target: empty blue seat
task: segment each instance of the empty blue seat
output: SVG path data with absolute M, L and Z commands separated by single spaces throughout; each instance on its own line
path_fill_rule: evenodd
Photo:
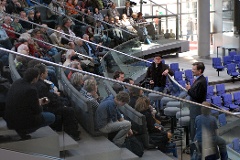
M 233 143 L 231 143 L 227 145 L 235 151 L 239 153 L 240 153 L 240 149 L 239 138 L 234 138 L 232 142 Z
M 185 78 L 186 82 L 190 82 L 191 79 L 193 79 L 193 75 L 192 70 L 188 69 L 184 71 L 185 75 Z
M 234 55 L 234 62 L 235 64 L 239 64 L 240 62 L 240 55 Z
M 179 68 L 179 63 L 171 63 L 170 66 L 170 68 L 173 72 L 181 70 Z
M 207 89 L 207 99 L 211 99 L 211 98 L 214 94 L 214 86 L 208 86 Z
M 228 93 L 227 93 L 223 95 L 223 100 L 224 106 L 233 110 L 234 109 L 240 108 L 238 107 L 240 106 L 233 104 L 232 98 L 232 94 Z
M 219 125 L 222 126 L 226 125 L 227 124 L 226 117 L 225 113 L 221 113 L 223 114 L 219 114 L 218 117 Z
M 219 58 L 215 57 L 217 58 L 212 58 L 212 65 L 215 70 L 216 68 L 217 73 L 218 71 L 218 75 L 219 77 L 219 72 L 224 70 L 224 66 L 222 65 L 221 58 Z
M 239 73 L 239 72 L 236 71 L 236 64 L 232 63 L 230 64 L 228 64 L 227 67 L 227 74 L 231 76 L 234 83 L 234 78 L 238 77 Z
M 234 104 L 239 105 L 240 105 L 240 92 L 234 92 L 233 95 L 233 100 Z
M 174 74 L 174 79 L 179 82 L 180 81 L 182 81 L 183 80 L 182 73 L 181 71 L 175 71 Z
M 230 56 L 224 56 L 223 59 L 223 65 L 226 66 L 227 66 L 227 65 L 232 63 L 232 60 Z
M 234 56 L 238 54 L 237 53 L 236 51 L 229 51 L 229 56 L 231 57 L 232 61 L 234 60 Z
M 220 96 L 212 96 L 212 103 L 221 109 L 225 110 L 229 110 L 229 108 L 224 107 L 222 104 L 222 100 Z
M 216 93 L 218 96 L 222 96 L 226 93 L 225 88 L 225 84 L 216 84 Z

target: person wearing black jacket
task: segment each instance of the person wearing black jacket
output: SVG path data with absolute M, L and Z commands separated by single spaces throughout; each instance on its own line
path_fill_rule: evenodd
M 126 17 L 131 17 L 131 16 L 133 12 L 132 8 L 130 6 L 130 1 L 126 1 L 125 4 L 125 8 L 123 10 L 123 14 L 126 14 L 128 16 Z
M 37 89 L 33 84 L 37 82 L 39 77 L 39 70 L 35 68 L 30 68 L 25 71 L 23 78 L 19 79 L 13 83 L 7 94 L 6 105 L 4 116 L 4 118 L 7 123 L 7 127 L 10 129 L 14 129 L 22 139 L 28 139 L 32 137 L 27 134 L 34 132 L 38 129 L 42 127 L 47 126 L 51 124 L 55 121 L 55 117 L 52 113 L 48 112 L 43 112 L 43 109 L 49 101 L 46 97 L 39 98 Z
M 193 65 L 192 68 L 193 75 L 195 76 L 192 86 L 189 84 L 186 85 L 187 92 L 190 97 L 190 100 L 194 102 L 201 103 L 204 101 L 206 101 L 207 91 L 207 83 L 206 79 L 203 75 L 204 69 L 205 71 L 205 66 L 203 62 L 196 62 L 191 65 Z M 189 108 L 190 110 L 190 133 L 191 139 L 193 142 L 195 135 L 196 132 L 195 127 L 195 118 L 199 115 L 201 114 L 201 107 L 196 105 L 191 104 Z M 193 153 L 193 149 L 191 148 L 190 147 L 191 153 Z
M 56 121 L 50 127 L 55 130 L 58 131 L 62 131 L 62 125 L 64 131 L 69 134 L 72 138 L 76 140 L 80 140 L 79 136 L 80 132 L 78 130 L 78 123 L 76 117 L 74 116 L 75 114 L 74 110 L 72 107 L 66 106 L 68 102 L 67 102 L 66 98 L 62 97 L 60 94 L 60 92 L 56 91 L 57 90 L 53 88 L 51 83 L 46 82 L 46 78 L 48 73 L 46 66 L 43 64 L 38 64 L 34 67 L 39 69 L 40 73 L 40 77 L 38 81 L 37 81 L 35 85 L 37 89 L 40 98 L 41 97 L 46 97 L 50 100 L 49 104 L 44 107 L 44 111 L 45 110 L 52 113 L 56 116 Z
M 166 84 L 166 79 L 168 74 L 173 75 L 173 71 L 170 69 L 168 65 L 164 64 L 163 64 L 161 60 L 162 60 L 161 55 L 155 55 L 154 57 L 154 61 L 150 67 L 149 66 L 146 74 L 145 81 L 148 80 L 149 80 L 150 85 L 154 86 L 153 87 L 153 90 L 160 91 L 158 92 L 163 92 Z

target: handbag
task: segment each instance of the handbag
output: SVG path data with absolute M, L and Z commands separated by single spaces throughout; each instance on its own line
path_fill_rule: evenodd
M 134 136 L 129 136 L 131 137 L 127 137 L 125 141 L 126 148 L 128 149 L 135 154 L 140 157 L 142 157 L 142 156 L 144 153 L 144 148 L 142 142 L 141 142 Z

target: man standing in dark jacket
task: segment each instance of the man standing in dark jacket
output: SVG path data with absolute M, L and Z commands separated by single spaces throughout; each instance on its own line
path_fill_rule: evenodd
M 45 97 L 39 99 L 37 89 L 33 84 L 37 82 L 39 77 L 39 70 L 35 68 L 31 68 L 26 70 L 24 74 L 23 78 L 17 80 L 13 84 L 9 90 L 7 97 L 6 104 L 4 119 L 6 120 L 8 128 L 16 130 L 16 131 L 22 139 L 28 139 L 32 137 L 28 134 L 33 132 L 42 127 L 47 126 L 51 124 L 55 121 L 55 116 L 51 113 L 41 111 L 43 110 L 42 105 L 48 104 L 49 100 Z
M 170 74 L 171 76 L 173 75 L 173 71 L 171 69 L 170 70 L 168 65 L 162 63 L 162 59 L 160 55 L 155 55 L 154 60 L 154 61 L 150 67 L 149 66 L 146 75 L 145 80 L 149 79 L 150 85 L 152 85 L 154 86 L 153 89 L 154 90 L 161 92 L 163 92 L 164 88 L 165 88 L 167 75 Z
M 204 63 L 200 62 L 196 62 L 191 65 L 193 65 L 192 68 L 193 75 L 195 76 L 192 86 L 189 84 L 186 85 L 186 89 L 188 90 L 188 95 L 190 96 L 190 100 L 194 102 L 201 103 L 204 101 L 206 101 L 207 89 L 207 83 L 206 79 L 203 75 L 204 69 L 205 71 L 205 67 Z M 201 114 L 201 107 L 197 105 L 191 104 L 189 108 L 190 110 L 190 133 L 191 139 L 193 142 L 195 135 L 196 132 L 195 127 L 195 118 L 199 115 Z M 191 151 L 192 152 L 193 152 L 192 148 Z

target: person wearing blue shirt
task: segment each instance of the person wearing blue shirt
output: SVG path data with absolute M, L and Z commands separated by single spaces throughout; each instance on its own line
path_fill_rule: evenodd
M 200 150 L 199 152 L 203 153 L 202 152 L 202 148 L 211 148 L 208 146 L 214 146 L 212 147 L 218 146 L 221 158 L 221 160 L 227 160 L 228 158 L 226 144 L 225 140 L 218 136 L 217 133 L 218 126 L 217 125 L 217 121 L 215 117 L 211 115 L 210 114 L 211 110 L 209 108 L 203 107 L 201 109 L 202 114 L 197 116 L 195 120 L 195 124 L 196 134 L 194 140 L 195 142 L 196 140 Z M 213 154 L 202 158 L 210 159 L 217 159 L 217 153 L 213 153 Z M 211 106 L 211 104 L 207 102 L 204 101 L 202 104 L 207 106 Z M 199 157 L 200 158 L 201 160 L 201 157 Z
M 124 105 L 129 102 L 129 97 L 128 93 L 120 91 L 115 97 L 111 95 L 102 101 L 96 111 L 96 117 L 97 127 L 100 131 L 104 133 L 108 133 L 117 132 L 117 133 L 113 139 L 113 143 L 120 147 L 122 147 L 124 142 L 127 135 L 132 135 L 131 124 L 132 123 L 128 121 L 123 118 L 120 113 L 118 107 L 120 107 Z

